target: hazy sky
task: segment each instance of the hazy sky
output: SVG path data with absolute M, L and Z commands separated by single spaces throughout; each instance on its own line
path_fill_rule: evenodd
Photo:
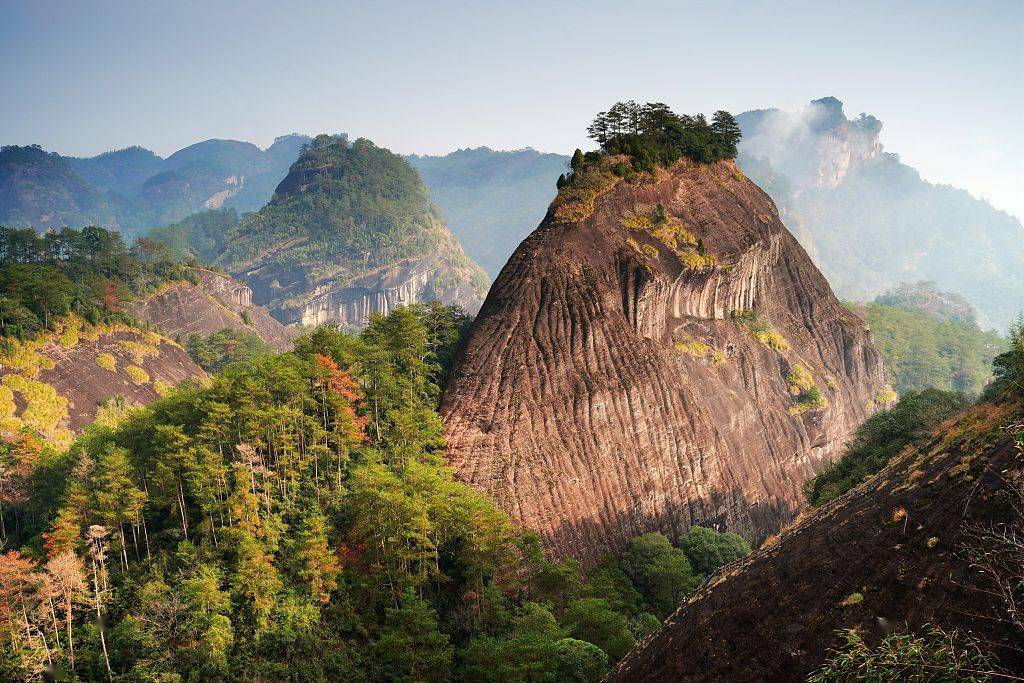
M 1020 216 L 1024 216 L 1024 1 L 746 2 L 527 2 L 337 2 L 178 0 L 170 2 L 0 1 L 0 143 L 37 144 L 66 154 L 89 155 L 138 143 L 163 155 L 204 138 L 235 138 L 265 146 L 283 132 L 350 132 L 401 152 L 442 153 L 470 145 L 566 152 L 586 144 L 585 127 L 592 115 L 617 99 L 662 100 L 682 112 L 773 107 L 795 109 L 812 99 L 831 94 L 844 101 L 849 116 L 866 110 L 884 121 L 883 143 L 929 179 L 961 186 Z

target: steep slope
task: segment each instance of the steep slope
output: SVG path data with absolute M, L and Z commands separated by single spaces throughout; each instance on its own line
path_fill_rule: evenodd
M 77 172 L 59 155 L 47 152 L 37 146 L 5 146 L 0 149 L 0 225 L 11 227 L 33 227 L 42 230 L 70 225 L 94 224 L 110 228 L 119 227 L 106 197 Z
M 747 112 L 736 117 L 745 134 L 740 144 L 739 165 L 774 198 L 784 217 L 841 297 L 867 301 L 903 281 L 930 280 L 942 289 L 962 293 L 983 314 L 985 324 L 1002 332 L 1020 311 L 1024 296 L 1024 229 L 1018 219 L 957 188 L 925 182 L 916 170 L 900 162 L 898 155 L 884 153 L 878 138 L 882 125 L 878 119 L 865 115 L 848 120 L 838 99 L 824 97 L 795 114 L 772 109 Z
M 518 244 L 538 225 L 555 193 L 555 180 L 567 169 L 569 157 L 527 149 L 512 151 L 497 151 L 483 147 L 474 149 L 461 149 L 444 156 L 409 156 L 408 161 L 420 174 L 430 193 L 431 199 L 441 210 L 446 222 L 461 242 L 468 255 L 485 269 L 491 278 L 495 278 Z
M 1020 529 L 1020 508 L 1012 509 L 1013 486 L 1020 487 L 1022 460 L 1019 431 L 1024 420 L 1020 400 L 1005 399 L 997 403 L 981 405 L 939 430 L 928 444 L 906 451 L 876 477 L 818 510 L 749 557 L 723 570 L 688 600 L 609 675 L 607 681 L 804 681 L 843 640 L 836 630 L 856 627 L 871 644 L 878 641 L 885 626 L 921 630 L 928 624 L 970 633 L 1014 672 L 1024 672 L 1019 633 L 1006 619 L 1006 607 L 986 571 L 969 563 L 980 543 L 972 528 L 1011 523 Z
M 192 333 L 205 337 L 226 328 L 251 332 L 278 351 L 288 350 L 297 333 L 293 328 L 288 328 L 269 315 L 266 309 L 252 304 L 252 289 L 226 275 L 194 267 L 191 271 L 197 282 L 176 281 L 143 298 L 124 303 L 124 308 L 130 315 L 153 326 L 168 337 L 182 340 Z
M 282 322 L 315 325 L 330 321 L 356 326 L 364 324 L 372 312 L 388 312 L 396 306 L 430 298 L 458 304 L 471 311 L 477 310 L 487 283 L 486 274 L 466 257 L 459 243 L 442 222 L 416 172 L 402 158 L 363 139 L 351 144 L 344 137 L 321 135 L 302 151 L 266 207 L 246 218 L 232 230 L 218 263 L 253 287 L 255 301 L 267 305 Z
M 33 427 L 53 441 L 66 443 L 72 434 L 93 421 L 104 404 L 119 397 L 129 405 L 142 405 L 153 401 L 168 389 L 189 378 L 204 378 L 205 374 L 179 345 L 156 333 L 122 325 L 89 326 L 74 316 L 62 322 L 56 334 L 18 348 L 17 352 L 0 358 L 0 427 L 5 431 L 18 428 L 23 424 Z
M 558 197 L 540 227 L 523 242 L 495 282 L 473 326 L 442 401 L 451 459 L 462 478 L 489 492 L 514 520 L 540 533 L 551 554 L 591 561 L 647 530 L 676 535 L 692 524 L 723 525 L 758 540 L 788 521 L 802 503 L 800 483 L 837 454 L 843 442 L 886 386 L 880 358 L 861 322 L 835 299 L 827 283 L 780 221 L 772 201 L 728 160 L 702 166 L 683 160 L 652 180 L 629 182 L 601 173 L 592 197 L 574 205 Z

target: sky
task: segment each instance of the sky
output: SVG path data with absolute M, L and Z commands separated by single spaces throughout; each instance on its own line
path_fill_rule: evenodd
M 348 132 L 403 153 L 441 154 L 462 147 L 533 148 L 564 153 L 589 146 L 584 129 L 594 114 L 617 100 L 661 101 L 684 113 L 776 107 L 796 110 L 811 100 L 831 94 L 844 102 L 848 116 L 867 111 L 884 121 L 882 143 L 930 180 L 960 187 L 1024 218 L 1024 1 L 760 1 L 502 2 L 320 2 L 248 0 L 104 1 L 0 0 L 0 144 L 37 144 L 66 155 L 89 155 L 137 144 L 163 155 L 209 137 L 248 140 L 264 147 L 284 133 Z

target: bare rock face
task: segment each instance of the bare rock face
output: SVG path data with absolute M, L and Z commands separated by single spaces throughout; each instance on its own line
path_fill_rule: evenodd
M 493 285 L 467 339 L 442 402 L 451 459 L 461 478 L 486 491 L 519 523 L 538 532 L 551 555 L 591 562 L 654 529 L 674 537 L 694 523 L 723 526 L 759 541 L 791 519 L 803 502 L 800 484 L 837 456 L 846 438 L 867 415 L 886 383 L 881 361 L 863 324 L 836 300 L 827 283 L 782 223 L 771 200 L 730 162 L 699 166 L 684 160 L 652 182 L 619 184 L 596 199 L 593 213 L 577 222 L 560 222 L 552 209 L 539 228 L 521 244 Z M 664 226 L 692 239 L 699 254 L 674 248 Z M 812 384 L 820 400 L 807 400 Z
M 1012 674 L 1024 674 L 1024 655 L 1020 648 L 1020 618 L 1015 627 L 993 575 L 970 561 L 984 545 L 992 558 L 1001 545 L 980 539 L 978 529 L 1006 530 L 1006 540 L 1020 534 L 1021 479 L 1024 455 L 1013 436 L 1024 419 L 1019 398 L 974 407 L 960 419 L 936 431 L 929 443 L 905 451 L 877 476 L 820 509 L 747 558 L 726 567 L 683 603 L 664 625 L 636 647 L 605 680 L 610 682 L 759 681 L 804 681 L 844 639 L 839 630 L 856 628 L 869 645 L 875 645 L 890 628 L 909 628 L 921 634 L 929 624 L 975 637 Z
M 196 267 L 191 271 L 197 276 L 198 284 L 183 281 L 174 283 L 144 298 L 126 303 L 125 308 L 134 317 L 150 323 L 169 337 L 182 339 L 193 333 L 206 336 L 227 328 L 252 332 L 277 351 L 290 350 L 297 331 L 280 323 L 269 314 L 266 309 L 252 304 L 252 289 L 227 275 Z

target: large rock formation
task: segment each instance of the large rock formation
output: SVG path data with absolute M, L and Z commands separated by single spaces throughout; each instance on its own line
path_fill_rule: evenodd
M 194 333 L 205 337 L 226 328 L 251 332 L 278 351 L 289 350 L 298 330 L 285 326 L 272 317 L 265 308 L 253 305 L 251 288 L 226 275 L 205 269 L 194 268 L 190 271 L 196 276 L 196 283 L 183 280 L 172 282 L 147 296 L 124 304 L 126 311 L 137 319 L 148 322 L 170 338 L 183 339 Z
M 518 522 L 539 532 L 550 553 L 591 561 L 651 529 L 676 535 L 692 524 L 723 525 L 757 540 L 780 528 L 802 504 L 801 483 L 836 456 L 852 429 L 862 421 L 886 385 L 881 361 L 862 323 L 836 300 L 827 283 L 780 221 L 772 201 L 729 161 L 699 166 L 683 160 L 653 181 L 619 184 L 594 200 L 593 212 L 574 222 L 560 222 L 554 209 L 520 246 L 493 285 L 469 335 L 441 404 L 452 460 L 461 478 L 488 492 Z
M 303 150 L 265 208 L 245 218 L 231 232 L 218 263 L 253 287 L 255 302 L 266 305 L 283 322 L 315 325 L 332 321 L 347 326 L 362 326 L 371 313 L 387 313 L 396 306 L 431 298 L 460 305 L 472 313 L 478 309 L 487 285 L 487 275 L 465 255 L 458 241 L 441 220 L 416 172 L 400 157 L 363 139 L 350 143 L 344 137 L 321 135 Z
M 981 539 L 982 530 L 1005 531 L 1007 542 L 1021 534 L 1022 472 L 1024 453 L 1014 439 L 1024 420 L 1019 399 L 978 406 L 958 420 L 939 429 L 928 443 L 905 451 L 877 476 L 823 507 L 744 560 L 723 569 L 693 595 L 657 631 L 636 647 L 605 680 L 615 683 L 630 681 L 804 681 L 844 639 L 839 629 L 855 629 L 872 646 L 891 628 L 924 632 L 928 624 L 975 637 L 1012 675 L 1024 673 L 1019 613 L 1014 626 L 1003 594 L 994 579 L 1002 560 L 1012 558 L 995 538 Z M 985 547 L 989 562 L 977 561 Z M 1002 577 L 1016 582 L 1012 571 Z

